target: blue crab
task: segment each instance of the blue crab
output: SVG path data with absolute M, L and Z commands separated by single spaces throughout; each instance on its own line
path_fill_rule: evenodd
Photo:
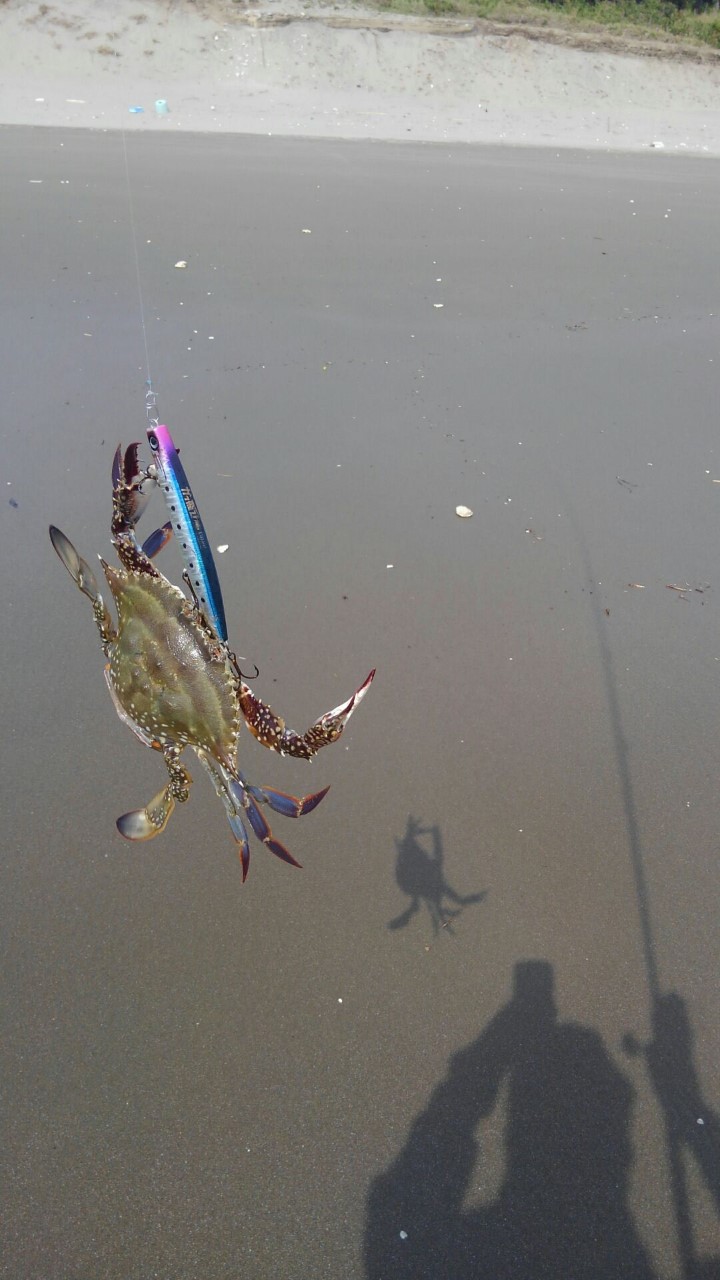
M 144 486 L 153 473 L 140 470 L 136 443 L 124 452 L 118 446 L 113 465 L 113 499 L 111 535 L 121 566 L 118 570 L 99 557 L 118 614 L 116 626 L 90 567 L 60 530 L 50 525 L 52 545 L 81 592 L 90 599 L 106 659 L 105 678 L 118 715 L 142 743 L 163 754 L 170 780 L 144 808 L 124 814 L 116 823 L 121 835 L 132 841 L 152 839 L 164 830 L 176 803 L 188 800 L 192 778 L 179 757 L 190 746 L 206 770 L 224 806 L 240 854 L 244 882 L 251 860 L 243 816 L 257 837 L 274 855 L 295 866 L 301 865 L 274 836 L 261 807 L 266 806 L 285 816 L 300 817 L 314 810 L 330 788 L 302 797 L 250 784 L 238 767 L 239 736 L 244 722 L 263 747 L 291 756 L 310 760 L 321 748 L 336 741 L 375 677 L 374 669 L 348 701 L 322 716 L 302 735 L 288 728 L 282 718 L 250 690 L 225 640 L 207 619 L 212 614 L 193 593 L 191 601 L 159 571 L 151 560 L 170 535 L 170 522 L 140 546 L 134 528 L 147 498 Z

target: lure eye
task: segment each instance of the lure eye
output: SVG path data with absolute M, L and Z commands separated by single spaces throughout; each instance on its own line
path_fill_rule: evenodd
M 148 437 L 149 447 L 156 453 L 159 449 L 159 442 L 157 437 L 154 433 L 150 433 Z

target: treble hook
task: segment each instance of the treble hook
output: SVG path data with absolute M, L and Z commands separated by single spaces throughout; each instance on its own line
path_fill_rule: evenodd
M 228 657 L 237 674 L 239 679 L 249 681 L 257 679 L 259 675 L 259 667 L 254 662 L 255 672 L 253 676 L 244 673 L 240 667 L 238 658 L 234 651 L 228 650 Z

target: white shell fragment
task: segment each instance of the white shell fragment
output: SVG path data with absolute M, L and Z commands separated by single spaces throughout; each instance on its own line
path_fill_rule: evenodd
M 456 516 L 463 518 L 469 518 L 473 516 L 473 511 L 468 506 L 460 505 L 455 508 Z
M 219 554 L 224 554 L 228 549 L 229 544 L 221 544 L 217 546 L 217 550 Z
M 187 268 L 188 263 L 184 260 L 180 260 L 174 264 L 176 269 L 182 269 Z

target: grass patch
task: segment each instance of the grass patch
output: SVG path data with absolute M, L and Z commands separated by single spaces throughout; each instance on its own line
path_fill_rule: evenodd
M 614 35 L 626 35 L 630 37 L 672 37 L 686 42 L 709 46 L 720 50 L 720 9 L 713 4 L 700 11 L 690 5 L 683 7 L 669 0 L 574 0 L 379 0 L 380 9 L 398 12 L 493 19 L 502 22 L 520 22 L 528 25 L 565 28 L 569 30 L 600 32 L 606 28 Z M 698 9 L 704 0 L 697 0 Z

